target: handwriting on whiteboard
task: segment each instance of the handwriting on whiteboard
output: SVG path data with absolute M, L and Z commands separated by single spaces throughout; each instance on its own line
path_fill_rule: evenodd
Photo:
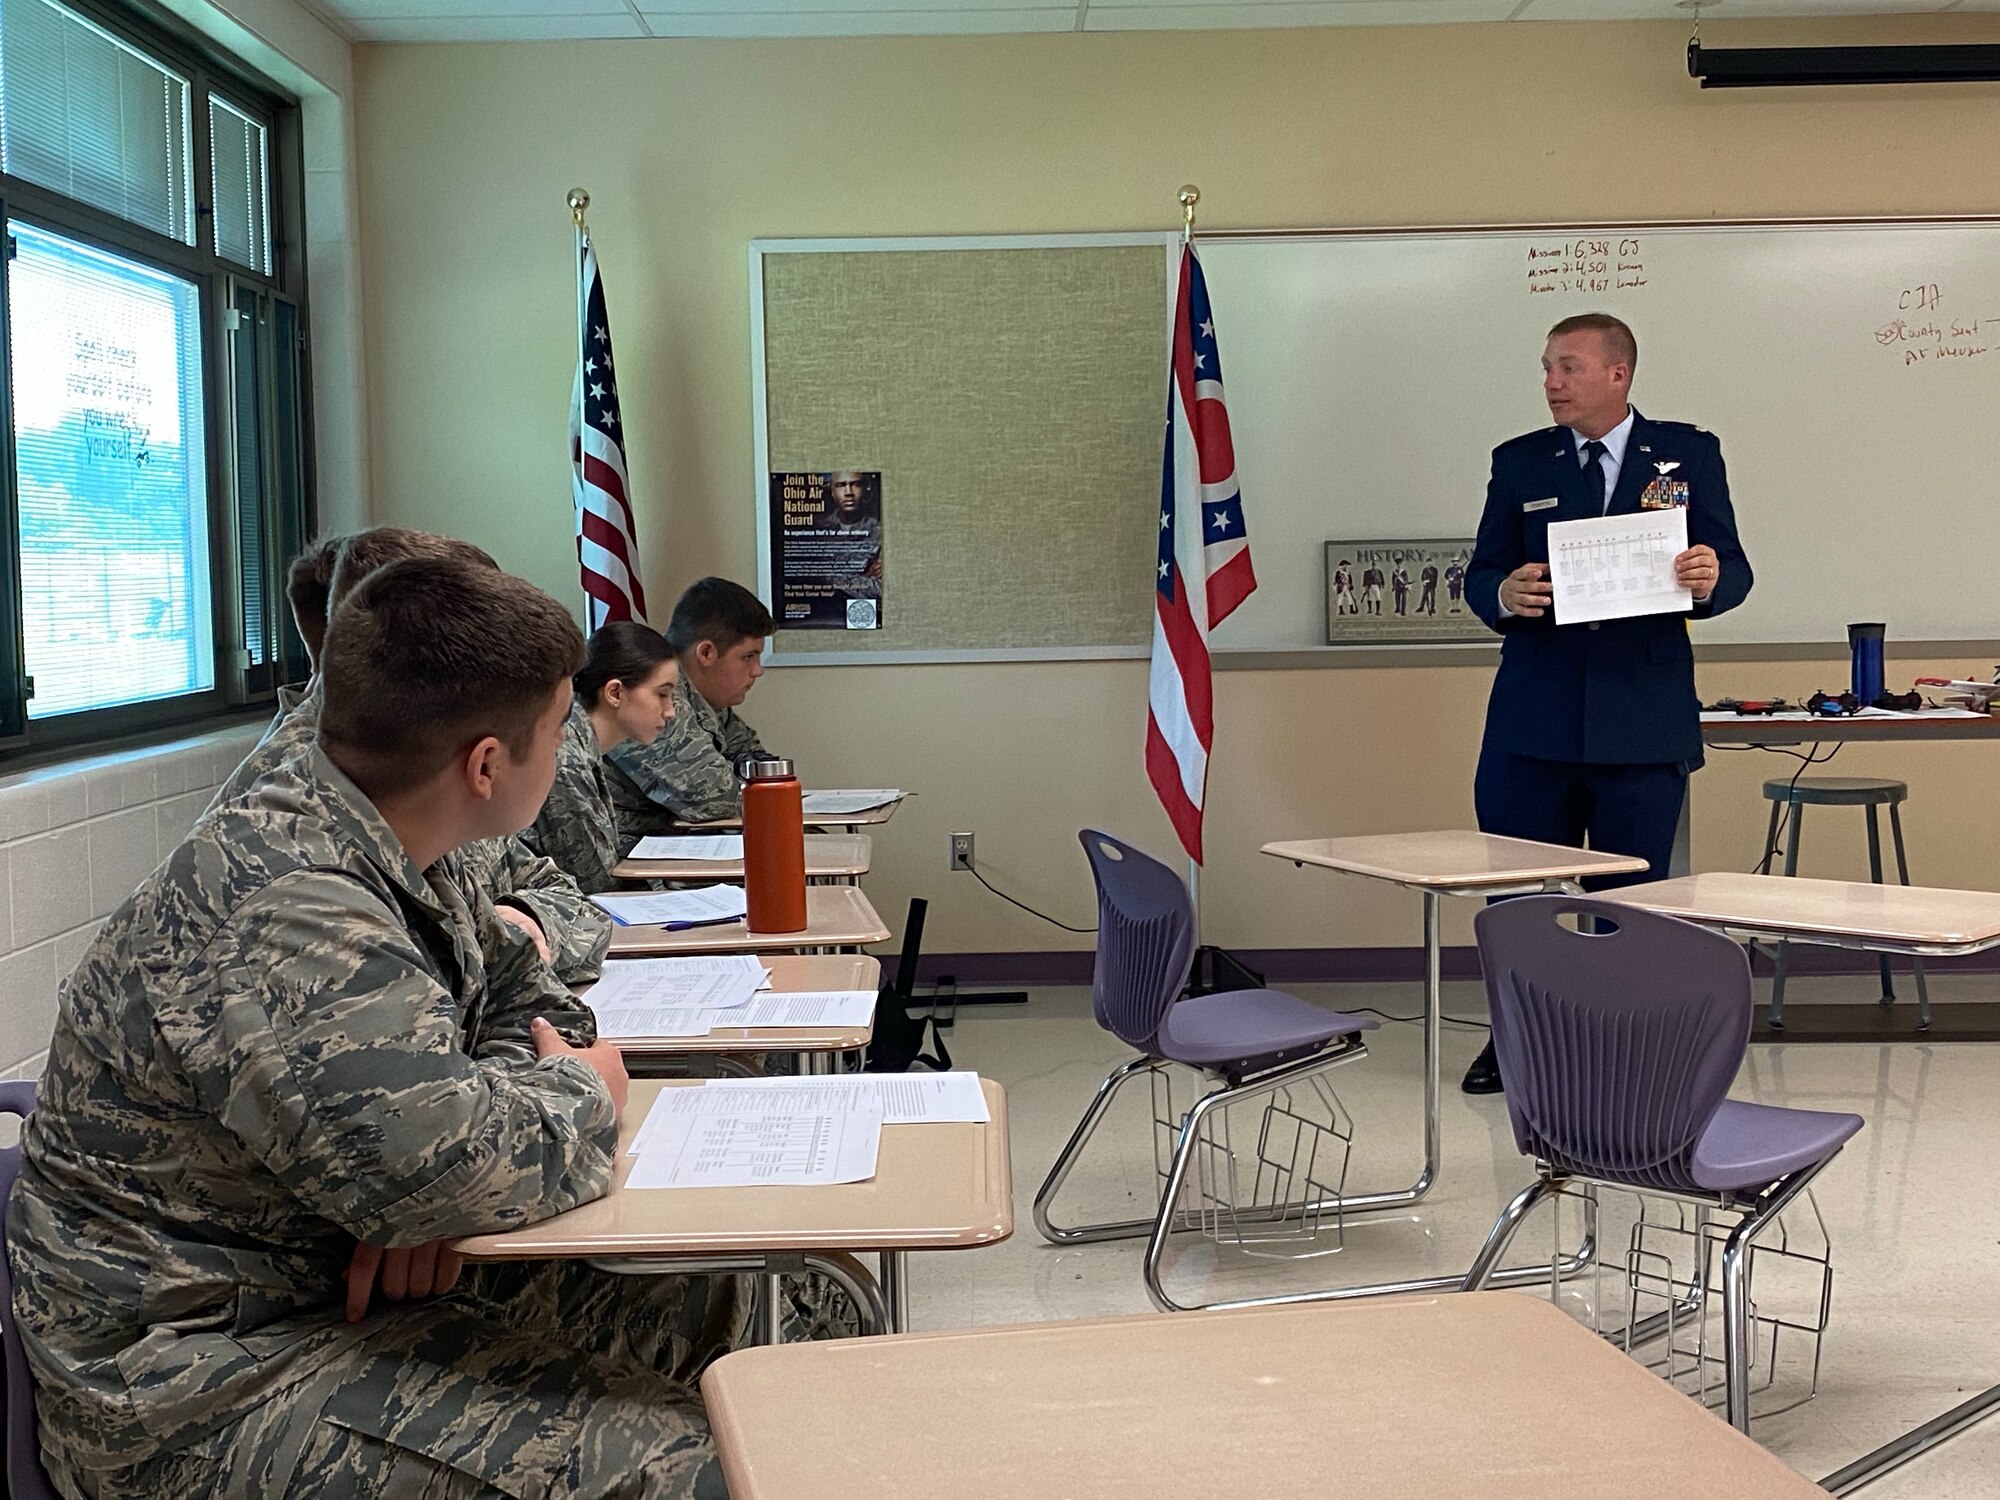
M 1889 350 L 1902 367 L 1947 365 L 1981 358 L 2000 346 L 2000 314 L 1973 316 L 1945 312 L 1946 297 L 1940 283 L 1921 282 L 1900 289 L 1897 296 L 1898 315 L 1879 325 L 1874 331 L 1875 343 Z
M 1648 283 L 1641 239 L 1636 236 L 1588 236 L 1527 247 L 1527 289 L 1530 296 L 1558 293 L 1579 293 L 1593 295 L 1644 288 Z

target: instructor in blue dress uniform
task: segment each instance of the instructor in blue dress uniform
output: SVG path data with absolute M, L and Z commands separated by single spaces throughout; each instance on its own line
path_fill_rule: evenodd
M 1749 594 L 1754 577 L 1738 539 L 1719 442 L 1695 425 L 1648 420 L 1628 405 L 1638 347 L 1629 327 L 1611 315 L 1591 313 L 1563 319 L 1550 331 L 1542 359 L 1544 396 L 1557 425 L 1520 436 L 1495 449 L 1485 505 L 1465 586 L 1468 605 L 1504 639 L 1474 785 L 1479 828 L 1490 833 L 1643 857 L 1653 866 L 1650 875 L 1599 881 L 1604 886 L 1666 876 L 1689 774 L 1703 761 L 1687 616 L 1667 614 L 1563 625 L 1554 621 L 1547 540 L 1548 523 L 1674 507 L 1686 509 L 1690 547 L 1675 558 L 1676 578 L 1693 593 L 1696 621 L 1733 609 Z M 1501 1082 L 1490 1043 L 1463 1081 L 1469 1093 L 1497 1092 Z

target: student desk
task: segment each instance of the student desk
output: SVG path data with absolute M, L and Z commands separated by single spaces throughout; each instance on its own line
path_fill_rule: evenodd
M 1679 1500 L 1690 1495 L 1824 1500 L 1825 1492 L 1543 1299 L 1485 1291 L 1366 1304 L 1153 1315 L 735 1351 L 711 1365 L 700 1383 L 730 1493 L 737 1500 L 920 1500 L 953 1493 L 989 1500 L 1118 1500 L 1145 1495 L 1253 1500 L 1321 1493 L 1394 1500 L 1473 1495 L 1480 1500 Z M 925 1440 L 894 1415 L 946 1411 L 950 1417 Z
M 743 920 L 670 932 L 658 925 L 615 925 L 609 949 L 610 957 L 627 957 L 744 953 L 851 951 L 887 940 L 891 934 L 860 889 L 854 886 L 808 886 L 807 891 L 807 928 L 789 933 L 752 933 Z
M 852 835 L 862 828 L 879 826 L 889 822 L 904 799 L 900 798 L 887 804 L 850 813 L 827 815 L 806 814 L 804 820 L 806 828 L 835 829 Z M 687 832 L 732 832 L 740 830 L 743 825 L 739 816 L 684 825 Z
M 873 839 L 865 835 L 844 834 L 840 835 L 809 834 L 804 838 L 807 882 L 853 884 L 870 869 Z M 629 857 L 618 864 L 612 874 L 620 880 L 658 880 L 670 883 L 742 882 L 745 877 L 744 859 L 722 860 L 650 859 Z
M 623 1186 L 634 1160 L 625 1153 L 660 1088 L 700 1086 L 692 1082 L 633 1080 L 621 1126 L 613 1187 L 604 1197 L 523 1229 L 463 1239 L 453 1247 L 473 1260 L 577 1258 L 616 1272 L 643 1275 L 715 1270 L 775 1274 L 808 1269 L 823 1271 L 856 1293 L 866 1333 L 907 1328 L 906 1252 L 966 1248 L 1005 1241 L 1014 1229 L 1011 1161 L 1005 1092 L 996 1081 L 981 1079 L 991 1120 L 984 1124 L 889 1125 L 882 1129 L 876 1175 L 863 1182 L 833 1185 L 627 1191 Z M 761 1342 L 777 1342 L 777 1303 L 767 1295 Z M 853 1260 L 853 1252 L 881 1252 L 880 1284 Z
M 1584 877 L 1645 872 L 1647 863 L 1636 858 L 1500 837 L 1471 831 L 1430 832 L 1277 842 L 1264 845 L 1261 853 L 1281 859 L 1381 881 L 1422 893 L 1424 921 L 1424 1033 L 1425 1069 L 1423 1170 L 1411 1187 L 1399 1191 L 1349 1195 L 1341 1200 L 1345 1212 L 1366 1212 L 1405 1208 L 1423 1198 L 1435 1183 L 1441 1162 L 1439 1048 L 1442 1018 L 1441 899 L 1578 891 Z M 1456 1285 L 1455 1278 L 1438 1278 L 1435 1286 Z
M 800 1075 L 828 1070 L 840 1054 L 865 1048 L 873 1038 L 873 1020 L 860 1026 L 812 1027 L 719 1028 L 703 1036 L 611 1037 L 630 1067 L 696 1055 L 733 1055 L 792 1052 Z M 880 963 L 865 955 L 818 956 L 774 954 L 763 959 L 771 974 L 770 987 L 760 995 L 839 990 L 877 991 L 880 983 Z M 576 992 L 587 1000 L 591 986 L 576 986 Z
M 1691 921 L 1745 942 L 1787 940 L 1902 955 L 1947 956 L 1974 953 L 2000 946 L 2000 894 L 1722 872 L 1713 872 L 1603 892 L 1603 898 Z M 2000 1407 L 1999 1385 L 1843 1468 L 1824 1482 L 1831 1492 L 1842 1495 L 1891 1470 Z M 1765 1035 L 1781 1040 L 1783 1032 Z

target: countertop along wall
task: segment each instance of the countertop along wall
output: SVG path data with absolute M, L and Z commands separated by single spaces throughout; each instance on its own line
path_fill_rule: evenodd
M 709 571 L 754 581 L 746 242 L 753 237 L 1084 231 L 1172 227 L 1183 181 L 1202 186 L 1202 223 L 1212 228 L 2000 212 L 2000 85 L 1701 92 L 1684 72 L 1685 27 L 1650 22 L 1018 37 L 357 46 L 355 57 L 364 301 L 376 519 L 464 533 L 560 597 L 577 601 L 565 425 L 575 350 L 567 188 L 585 186 L 608 289 L 647 581 L 660 620 L 687 581 Z M 1088 945 L 1011 909 L 946 867 L 946 833 L 970 828 L 989 879 L 1081 926 L 1093 911 L 1075 830 L 1094 822 L 1171 856 L 1175 845 L 1141 773 L 1146 672 L 1141 662 L 778 669 L 751 696 L 747 716 L 818 785 L 902 785 L 920 793 L 879 836 L 870 896 L 897 925 L 908 895 L 931 898 L 930 951 L 1044 950 Z M 1277 837 L 1465 825 L 1491 662 L 1452 667 L 1222 671 L 1202 898 L 1205 937 L 1247 949 L 1406 946 L 1418 937 L 1414 899 L 1260 858 L 1258 844 Z M 1923 883 L 1992 885 L 2000 746 L 1943 744 L 1843 752 L 1836 769 L 1907 776 L 1914 875 Z M 1697 864 L 1742 869 L 1756 860 L 1765 810 L 1756 783 L 1795 766 L 1769 754 L 1723 754 L 1695 781 Z M 1704 25 L 1713 45 L 2000 40 L 2000 15 Z M 1805 693 L 1844 686 L 1846 666 L 1827 661 L 1704 665 L 1702 693 Z M 1859 823 L 1825 816 L 1807 837 L 1809 870 L 1864 871 Z M 1986 538 L 1900 536 L 1886 496 L 1883 529 L 1854 546 L 1965 546 Z M 1892 662 L 1891 676 L 1991 670 L 1992 661 Z M 1653 412 L 1730 429 L 1755 413 Z M 1484 474 L 1466 478 L 1466 532 L 1476 519 Z M 1240 455 L 1255 548 L 1254 455 Z M 1452 912 L 1447 940 L 1467 941 L 1467 911 Z M 1520 380 L 1535 382 L 1537 349 L 1525 348 Z

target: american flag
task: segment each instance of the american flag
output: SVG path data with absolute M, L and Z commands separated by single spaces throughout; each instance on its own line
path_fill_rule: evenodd
M 570 416 L 577 549 L 591 630 L 621 619 L 646 620 L 646 607 L 638 570 L 636 534 L 623 445 L 622 421 L 605 299 L 596 255 L 586 230 L 580 237 L 579 312 L 581 323 L 580 357 Z
M 1209 634 L 1256 588 L 1235 464 L 1209 299 L 1199 262 L 1191 242 L 1182 251 L 1172 350 L 1159 534 L 1146 756 L 1147 774 L 1190 858 L 1202 862 L 1202 820 L 1213 727 Z

